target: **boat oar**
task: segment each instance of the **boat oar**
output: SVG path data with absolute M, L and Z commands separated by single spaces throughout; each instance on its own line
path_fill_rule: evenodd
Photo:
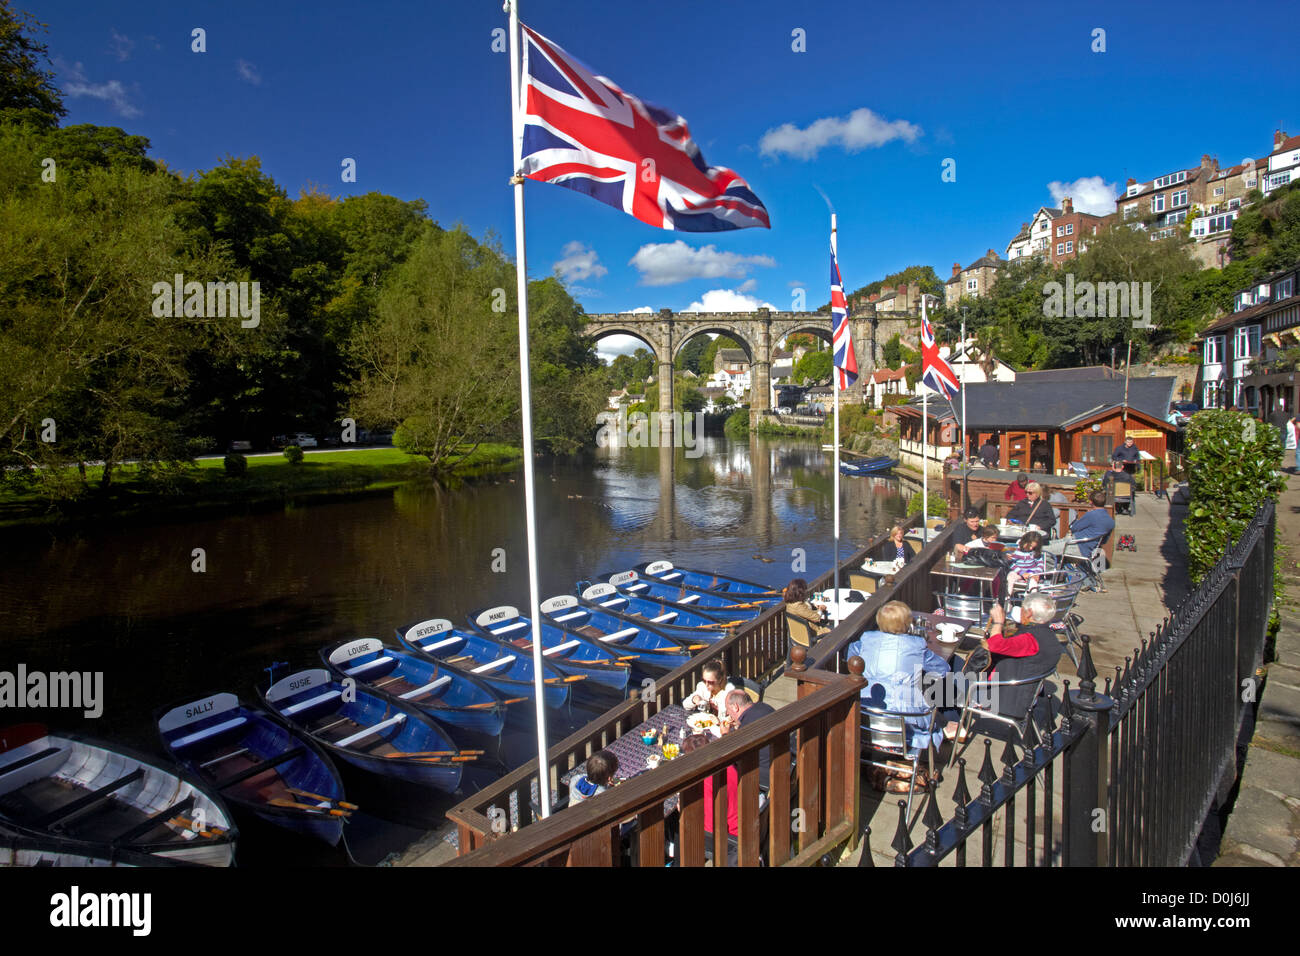
M 402 758 L 411 757 L 476 756 L 485 754 L 483 750 L 471 750 L 466 749 L 460 750 L 420 751 L 414 752 L 394 752 L 383 755 L 389 758 L 401 757 Z
M 274 798 L 267 801 L 269 805 L 280 807 L 290 808 L 316 812 L 334 816 L 349 817 L 352 811 L 343 809 L 322 807 L 298 802 L 285 798 Z
M 570 683 L 586 679 L 587 675 L 573 675 L 563 678 L 554 678 L 544 679 L 545 684 Z
M 360 808 L 357 805 L 338 799 L 292 787 L 286 787 L 287 791 L 292 793 L 312 799 L 329 802 L 340 808 L 348 810 L 356 810 Z
M 202 837 L 211 839 L 220 836 L 224 831 L 220 828 L 213 828 L 195 829 L 195 821 L 187 817 L 179 815 L 167 821 L 169 825 L 174 825 L 186 830 L 191 830 L 198 833 Z

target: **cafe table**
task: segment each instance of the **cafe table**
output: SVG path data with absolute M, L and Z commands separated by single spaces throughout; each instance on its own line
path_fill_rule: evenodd
M 848 588 L 828 589 L 824 591 L 812 594 L 809 600 L 814 605 L 824 605 L 831 620 L 841 622 L 845 620 L 868 600 L 870 596 L 862 591 Z
M 929 612 L 912 612 L 912 632 L 926 638 L 927 646 L 946 660 L 950 661 L 954 653 L 959 650 L 967 654 L 980 646 L 979 636 L 970 632 L 979 625 L 976 621 Z M 943 641 L 939 639 L 941 633 L 939 625 L 947 623 L 957 624 L 963 629 L 957 642 Z
M 940 579 L 941 593 L 945 596 L 980 600 L 982 613 L 988 612 L 997 601 L 1004 568 L 992 568 L 962 561 L 950 553 L 932 567 L 931 574 Z

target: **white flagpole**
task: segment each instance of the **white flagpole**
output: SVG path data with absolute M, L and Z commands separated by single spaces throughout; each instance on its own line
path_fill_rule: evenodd
M 918 382 L 922 389 L 923 401 L 923 433 L 921 454 L 923 479 L 923 506 L 922 510 L 923 518 L 922 537 L 923 543 L 928 544 L 928 390 L 922 377 Z M 927 322 L 927 293 L 921 292 L 921 307 L 923 323 Z M 924 358 L 922 358 L 922 376 L 924 372 Z
M 505 9 L 509 12 L 513 165 L 519 343 L 522 408 L 522 429 L 527 541 L 527 559 L 534 673 L 534 683 L 539 771 L 538 779 L 541 814 L 543 818 L 549 817 L 551 808 L 547 747 L 542 626 L 540 615 L 540 591 L 537 573 L 537 548 L 534 465 L 531 405 L 523 178 L 519 173 L 523 130 L 521 92 L 520 35 L 517 0 L 506 0 Z
M 840 623 L 839 566 L 840 510 L 840 457 L 839 374 L 834 362 L 833 325 L 832 334 L 832 386 L 834 398 L 833 453 L 833 533 L 834 537 L 833 554 L 833 581 L 834 595 L 832 621 L 836 627 Z M 837 237 L 837 216 L 832 212 L 831 217 L 831 248 L 838 272 Z M 839 275 L 842 292 L 845 290 L 841 271 Z M 846 299 L 846 321 L 847 319 L 847 296 Z
M 961 463 L 964 470 L 968 467 L 968 456 L 966 430 L 966 390 L 967 384 L 965 380 L 966 374 L 965 370 L 967 362 L 966 315 L 966 311 L 963 307 L 962 314 L 961 330 L 962 348 L 962 373 L 960 382 L 962 394 L 961 431 Z

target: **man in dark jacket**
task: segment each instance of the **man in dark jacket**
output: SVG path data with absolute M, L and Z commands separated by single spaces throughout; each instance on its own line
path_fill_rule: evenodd
M 992 437 L 979 448 L 979 457 L 986 468 L 995 469 L 1000 465 L 1000 450 L 998 445 L 994 441 Z
M 1027 525 L 1034 525 L 1048 532 L 1056 530 L 1057 520 L 1056 512 L 1042 496 L 1042 486 L 1037 482 L 1031 482 L 1026 485 L 1026 499 L 1013 507 L 1007 514 L 1007 520 Z
M 1017 632 L 1009 636 L 1004 633 L 1007 627 L 1002 607 L 995 605 L 992 612 L 989 633 L 983 644 L 992 656 L 991 672 L 994 680 L 1013 681 L 1039 676 L 1055 668 L 1064 649 L 1055 632 L 1048 625 L 1055 612 L 1055 603 L 1045 594 L 1029 594 L 1021 606 L 1021 626 Z M 997 699 L 990 702 L 998 714 L 1017 720 L 1023 719 L 1034 701 L 1037 688 L 1032 682 L 1009 687 L 997 687 Z
M 1134 438 L 1126 437 L 1123 443 L 1115 448 L 1112 454 L 1112 460 L 1122 463 L 1126 472 L 1130 474 L 1135 474 L 1137 464 L 1140 460 L 1141 454 L 1135 443 Z
M 726 719 L 725 724 L 728 732 L 733 732 L 763 717 L 776 712 L 774 708 L 763 702 L 753 703 L 745 690 L 738 689 L 729 692 L 725 700 Z M 769 781 L 770 755 L 770 747 L 765 746 L 759 752 L 759 782 L 761 788 L 767 789 Z

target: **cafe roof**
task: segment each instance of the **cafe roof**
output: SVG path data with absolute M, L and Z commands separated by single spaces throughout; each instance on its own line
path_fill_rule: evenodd
M 1082 422 L 1109 408 L 1121 408 L 1124 402 L 1125 382 L 1122 378 L 1085 381 L 1050 381 L 974 383 L 966 386 L 966 427 L 968 431 L 997 429 L 1065 429 Z M 1158 421 L 1163 421 L 1173 397 L 1177 380 L 1172 377 L 1131 378 L 1128 383 L 1128 407 Z M 941 418 L 950 416 L 948 403 L 930 401 L 931 417 Z

